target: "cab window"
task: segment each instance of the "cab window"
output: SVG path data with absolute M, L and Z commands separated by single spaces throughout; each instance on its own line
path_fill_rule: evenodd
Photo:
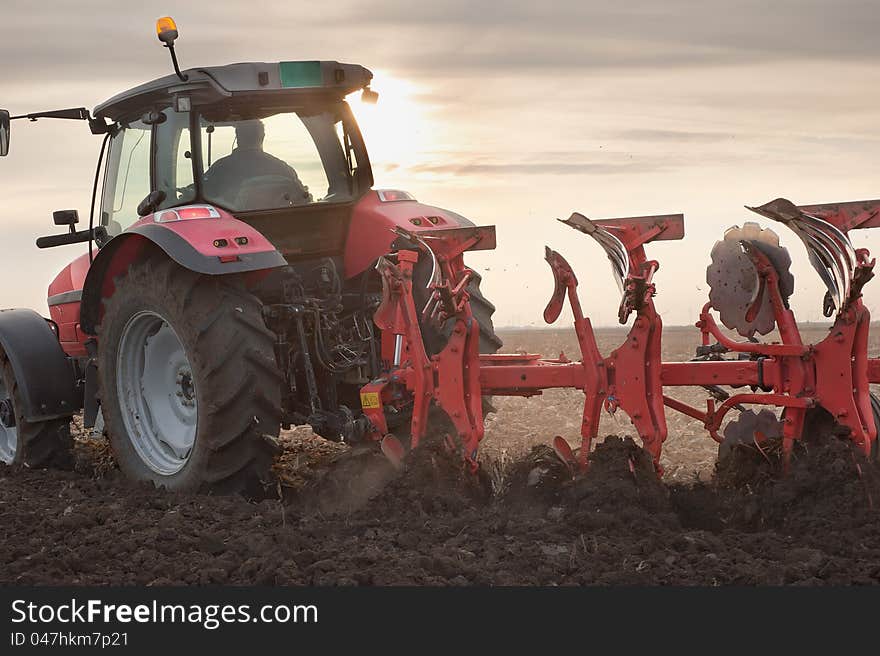
M 352 177 L 337 127 L 343 119 L 334 112 L 285 111 L 267 115 L 241 116 L 221 107 L 213 113 L 204 113 L 199 120 L 203 170 L 201 174 L 201 188 L 204 200 L 234 212 L 270 210 L 324 203 L 350 201 L 352 197 Z
M 119 234 L 138 220 L 137 208 L 140 203 L 151 191 L 150 168 L 151 152 L 151 127 L 139 121 L 125 125 L 113 136 L 110 145 L 104 188 L 102 196 L 101 223 L 112 237 Z
M 191 149 L 190 116 L 189 112 L 177 112 L 169 108 L 164 111 L 165 120 L 157 124 L 155 135 L 156 167 L 156 189 L 166 193 L 165 199 L 158 207 L 165 208 L 192 202 L 196 197 L 193 170 L 193 157 Z

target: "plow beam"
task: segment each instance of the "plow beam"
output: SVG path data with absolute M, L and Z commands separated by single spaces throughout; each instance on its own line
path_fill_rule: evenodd
M 494 395 L 527 396 L 540 395 L 543 390 L 565 388 L 585 389 L 587 386 L 585 368 L 581 362 L 568 362 L 541 360 L 539 355 L 530 363 L 519 364 L 505 362 L 504 356 L 482 355 L 480 359 L 480 383 L 483 394 Z
M 748 360 L 714 360 L 693 362 L 663 362 L 661 376 L 662 385 L 671 387 L 682 386 L 702 387 L 716 385 L 743 386 L 756 386 L 764 384 L 765 370 L 771 369 L 765 360 L 754 361 Z

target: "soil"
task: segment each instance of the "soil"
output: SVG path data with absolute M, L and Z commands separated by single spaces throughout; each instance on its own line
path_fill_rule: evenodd
M 818 435 L 797 450 L 788 476 L 780 476 L 779 444 L 739 445 L 716 467 L 717 446 L 696 421 L 668 412 L 670 435 L 664 446 L 662 484 L 644 453 L 628 438 L 609 437 L 595 446 L 588 475 L 574 478 L 546 444 L 558 433 L 576 447 L 584 395 L 574 390 L 551 390 L 536 399 L 494 397 L 498 413 L 489 415 L 480 477 L 464 474 L 457 458 L 438 445 L 427 445 L 398 473 L 376 451 L 352 449 L 316 438 L 306 428 L 283 432 L 274 471 L 277 481 L 259 501 L 240 498 L 174 494 L 122 481 L 106 442 L 86 438 L 78 426 L 74 468 L 69 471 L 0 469 L 0 584 L 144 584 L 495 585 L 674 584 L 697 585 L 758 584 L 880 584 L 880 475 L 842 440 Z M 550 354 L 578 352 L 571 329 L 502 331 L 508 349 Z M 699 339 L 695 330 L 665 329 L 662 354 L 665 360 L 687 360 Z M 619 415 L 602 417 L 601 435 L 627 432 L 629 423 Z M 624 340 L 620 329 L 596 331 L 604 353 Z M 671 389 L 670 394 L 699 407 L 704 396 L 699 389 Z M 820 326 L 804 339 L 821 340 L 826 330 Z
M 513 462 L 485 461 L 479 477 L 463 471 L 458 456 L 436 443 L 421 448 L 399 472 L 373 451 L 329 445 L 305 433 L 285 434 L 283 455 L 276 468 L 278 481 L 262 500 L 171 493 L 122 481 L 103 443 L 79 439 L 71 471 L 0 468 L 0 584 L 106 584 L 503 585 L 666 584 L 703 585 L 750 584 L 880 584 L 880 475 L 844 441 L 832 437 L 798 450 L 788 476 L 781 477 L 777 446 L 738 445 L 709 482 L 660 483 L 647 456 L 630 438 L 609 437 L 595 447 L 588 474 L 573 478 L 547 447 L 538 446 Z

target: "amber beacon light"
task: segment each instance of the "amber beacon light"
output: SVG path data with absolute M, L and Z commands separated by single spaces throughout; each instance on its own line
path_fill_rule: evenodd
M 174 47 L 174 41 L 178 38 L 179 34 L 175 21 L 169 15 L 156 20 L 156 27 L 157 37 L 169 50 L 175 72 L 182 81 L 188 81 L 188 76 L 181 72 Z
M 167 16 L 157 19 L 156 26 L 157 35 L 160 41 L 167 45 L 171 45 L 177 38 L 179 33 L 175 21 L 170 17 Z

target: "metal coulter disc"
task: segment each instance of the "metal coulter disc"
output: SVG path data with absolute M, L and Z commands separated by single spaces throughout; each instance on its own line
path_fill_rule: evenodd
M 722 323 L 727 327 L 738 332 L 742 337 L 752 337 L 757 333 L 764 335 L 772 331 L 775 325 L 775 320 L 770 295 L 766 290 L 761 300 L 760 307 L 753 321 L 747 321 L 746 316 L 759 291 L 759 277 L 753 263 L 744 252 L 740 242 L 747 241 L 762 251 L 776 268 L 779 278 L 781 296 L 786 301 L 794 291 L 794 281 L 790 270 L 791 260 L 788 251 L 780 245 L 778 235 L 770 229 L 762 229 L 758 223 L 746 222 L 742 227 L 734 226 L 726 231 L 722 240 L 716 242 L 711 253 L 711 262 L 707 269 L 706 280 L 710 287 L 710 303 L 719 313 Z
M 723 431 L 724 439 L 719 446 L 719 457 L 725 456 L 735 444 L 753 444 L 756 439 L 756 433 L 760 432 L 764 437 L 770 439 L 782 437 L 782 422 L 772 410 L 763 409 L 758 412 L 747 410 L 742 411 L 737 418 L 728 423 Z

